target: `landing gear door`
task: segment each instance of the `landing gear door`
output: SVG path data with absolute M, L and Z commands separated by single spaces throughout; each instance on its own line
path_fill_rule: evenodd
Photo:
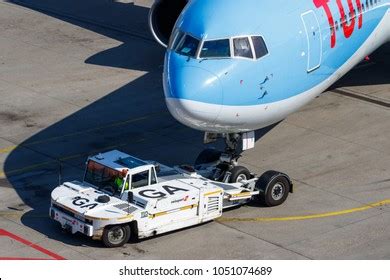
M 301 15 L 304 26 L 307 39 L 307 57 L 308 61 L 307 70 L 308 73 L 313 72 L 321 66 L 322 58 L 322 43 L 321 32 L 318 19 L 313 10 L 309 11 Z
M 242 147 L 243 151 L 250 150 L 248 149 L 253 149 L 255 146 L 255 132 L 253 131 L 251 132 L 249 132 L 243 133 L 242 138 Z

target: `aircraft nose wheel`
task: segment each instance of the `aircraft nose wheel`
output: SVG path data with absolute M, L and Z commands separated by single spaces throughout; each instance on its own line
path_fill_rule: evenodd
M 234 166 L 230 171 L 231 174 L 229 179 L 229 183 L 233 183 L 240 182 L 245 180 L 249 180 L 251 178 L 251 174 L 249 170 L 245 167 L 241 166 Z
M 288 195 L 292 190 L 293 186 L 290 179 L 286 174 L 276 171 L 267 171 L 262 175 L 256 183 L 256 189 L 260 191 L 259 198 L 260 202 L 268 207 L 272 207 L 277 206 L 283 204 L 286 199 L 287 199 Z

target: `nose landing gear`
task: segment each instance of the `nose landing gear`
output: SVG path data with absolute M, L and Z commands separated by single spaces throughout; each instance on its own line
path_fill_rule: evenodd
M 252 173 L 245 167 L 238 164 L 238 161 L 241 156 L 241 151 L 239 148 L 239 144 L 242 139 L 242 133 L 235 133 L 233 134 L 225 134 L 221 135 L 225 142 L 225 148 L 224 152 L 214 149 L 207 149 L 202 151 L 198 156 L 195 162 L 195 169 L 203 176 L 218 182 L 233 183 L 245 182 L 256 177 L 256 174 Z M 266 172 L 257 178 L 256 186 L 255 188 L 260 191 L 258 198 L 262 204 L 271 207 L 282 204 L 287 198 L 289 193 L 293 193 L 293 185 L 289 176 L 281 172 L 271 170 Z M 212 135 L 212 140 L 216 140 L 216 134 Z
M 239 134 L 227 134 L 221 136 L 224 138 L 226 146 L 224 152 L 214 149 L 206 149 L 200 153 L 195 162 L 195 168 L 204 176 L 216 181 L 230 183 L 234 183 L 255 178 L 246 167 L 238 165 L 238 160 L 241 156 L 237 148 L 242 136 Z

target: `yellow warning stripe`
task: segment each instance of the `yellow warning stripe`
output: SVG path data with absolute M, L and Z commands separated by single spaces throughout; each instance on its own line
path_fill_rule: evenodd
M 194 209 L 193 208 L 198 206 L 198 204 L 192 204 L 194 205 L 190 205 L 183 207 L 181 207 L 180 210 L 182 211 L 190 209 Z
M 85 216 L 86 219 L 95 220 L 99 220 L 106 221 L 111 219 L 108 218 L 101 218 L 90 216 Z
M 173 213 L 179 212 L 180 211 L 184 211 L 189 209 L 193 209 L 194 207 L 198 207 L 198 204 L 194 204 L 186 206 L 180 208 L 167 211 L 164 211 L 153 214 L 149 214 L 149 218 L 153 218 L 151 219 L 158 217 Z
M 210 193 L 205 193 L 204 196 L 208 196 L 216 194 L 219 194 L 223 191 L 219 190 L 218 191 L 208 192 Z
M 133 215 L 131 214 L 128 215 L 117 219 L 118 220 L 132 219 L 133 217 Z
M 159 217 L 165 215 L 166 215 L 169 213 L 165 211 L 163 212 L 156 213 L 154 214 L 150 214 L 149 217 L 153 219 L 154 218 Z
M 253 195 L 249 192 L 241 192 L 243 193 L 233 194 L 230 196 L 234 198 L 237 197 L 242 197 L 251 196 Z

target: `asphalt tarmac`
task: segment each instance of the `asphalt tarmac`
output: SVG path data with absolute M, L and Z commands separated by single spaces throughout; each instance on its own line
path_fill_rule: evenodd
M 152 40 L 147 24 L 147 14 L 151 1 L 56 0 L 0 1 L 0 259 L 24 258 L 73 259 L 390 259 L 390 46 L 384 46 L 319 98 L 265 133 L 254 149 L 244 153 L 240 162 L 258 174 L 270 169 L 283 171 L 290 175 L 295 184 L 295 191 L 282 206 L 272 208 L 250 205 L 226 212 L 220 220 L 113 249 L 104 248 L 100 242 L 64 232 L 48 216 L 51 191 L 60 180 L 81 179 L 87 155 L 115 148 L 144 159 L 153 159 L 169 165 L 192 162 L 204 147 L 201 133 L 182 126 L 171 117 L 164 103 L 161 78 L 164 50 Z

